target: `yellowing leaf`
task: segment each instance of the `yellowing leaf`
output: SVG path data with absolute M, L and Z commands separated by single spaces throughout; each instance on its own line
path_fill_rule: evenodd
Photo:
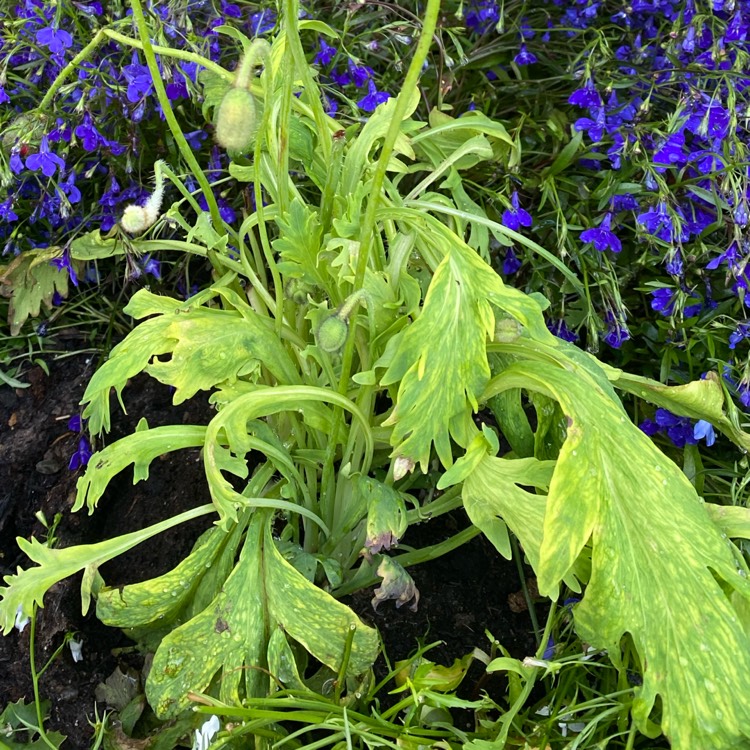
M 629 633 L 641 658 L 644 681 L 635 698 L 633 714 L 643 727 L 659 694 L 662 701 L 662 727 L 675 750 L 743 748 L 750 737 L 750 636 L 747 623 L 733 606 L 731 590 L 750 598 L 750 584 L 739 571 L 730 545 L 711 520 L 690 482 L 628 418 L 622 407 L 586 372 L 542 362 L 509 365 L 488 387 L 487 396 L 510 387 L 542 392 L 558 401 L 568 421 L 567 433 L 550 484 L 537 570 L 540 591 L 552 595 L 563 576 L 570 571 L 587 543 L 591 543 L 591 575 L 583 600 L 574 611 L 578 635 L 595 646 L 616 651 L 624 634 Z
M 242 312 L 203 308 L 195 301 L 185 303 L 139 290 L 124 311 L 138 317 L 157 315 L 141 323 L 119 344 L 113 349 L 109 359 L 96 372 L 89 383 L 82 401 L 87 404 L 83 415 L 90 419 L 90 430 L 95 433 L 110 427 L 109 400 L 110 389 L 114 388 L 119 397 L 128 379 L 142 371 L 175 388 L 173 402 L 178 404 L 190 398 L 200 390 L 208 390 L 221 384 L 231 384 L 240 378 L 256 371 L 261 363 L 276 377 L 285 382 L 296 382 L 298 375 L 285 349 L 271 327 L 246 305 L 242 306 Z M 234 299 L 232 290 L 220 289 L 216 291 L 231 303 Z M 153 357 L 169 353 L 173 356 L 167 361 L 151 361 Z
M 369 669 L 377 654 L 379 643 L 377 632 L 363 624 L 351 610 L 308 581 L 281 556 L 272 540 L 269 515 L 261 512 L 253 514 L 238 564 L 227 579 L 221 591 L 205 610 L 167 635 L 157 650 L 146 686 L 148 700 L 161 718 L 175 717 L 190 704 L 188 693 L 206 691 L 214 676 L 220 673 L 219 694 L 223 701 L 239 703 L 244 695 L 250 698 L 266 694 L 268 686 L 268 647 L 274 631 L 279 628 L 299 642 L 318 660 L 335 671 L 339 669 L 345 652 L 347 637 L 353 627 L 354 633 L 346 675 L 355 676 Z M 278 666 L 277 643 L 272 643 L 274 650 L 272 661 Z
M 419 462 L 423 471 L 427 470 L 432 442 L 443 465 L 447 467 L 452 463 L 451 437 L 461 444 L 460 435 L 452 421 L 468 415 L 477 408 L 477 400 L 490 376 L 486 347 L 495 330 L 495 319 L 490 302 L 512 315 L 540 340 L 555 341 L 544 325 L 539 305 L 533 300 L 514 289 L 505 286 L 495 272 L 467 246 L 456 244 L 446 255 L 437 268 L 427 293 L 422 311 L 416 321 L 404 331 L 392 360 L 381 381 L 384 386 L 401 380 L 395 409 L 386 424 L 394 426 L 391 443 L 396 446 L 394 453 Z
M 56 290 L 63 298 L 68 294 L 68 272 L 57 268 L 49 262 L 60 254 L 59 247 L 25 252 L 13 259 L 8 266 L 0 267 L 0 295 L 10 298 L 8 321 L 11 335 L 15 336 L 29 317 L 38 317 L 43 303 L 48 309 L 52 307 L 52 299 Z

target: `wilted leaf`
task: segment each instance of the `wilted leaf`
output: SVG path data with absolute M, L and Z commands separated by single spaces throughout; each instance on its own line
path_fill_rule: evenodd
M 46 248 L 25 252 L 13 259 L 9 265 L 0 268 L 0 294 L 10 298 L 8 321 L 11 335 L 16 336 L 28 318 L 39 316 L 43 303 L 49 310 L 52 306 L 52 299 L 56 290 L 63 298 L 68 294 L 68 272 L 57 268 L 49 262 L 60 255 L 60 248 Z
M 591 544 L 591 576 L 582 602 L 576 607 L 575 622 L 580 637 L 595 646 L 616 651 L 624 634 L 629 633 L 642 661 L 644 681 L 634 700 L 633 714 L 643 727 L 659 694 L 662 701 L 662 728 L 676 750 L 743 747 L 750 736 L 750 709 L 745 698 L 750 690 L 750 640 L 747 622 L 739 617 L 727 590 L 750 597 L 750 584 L 739 572 L 730 545 L 713 523 L 689 481 L 628 418 L 622 407 L 592 379 L 574 367 L 565 368 L 542 362 L 511 365 L 488 386 L 487 397 L 506 388 L 524 388 L 545 393 L 558 401 L 568 419 L 568 429 L 549 488 L 537 573 L 540 592 L 553 595 L 561 579 L 569 572 L 589 540 Z
M 279 627 L 300 643 L 317 659 L 335 671 L 340 667 L 350 627 L 355 628 L 347 675 L 354 676 L 367 670 L 375 659 L 379 645 L 377 632 L 360 622 L 351 610 L 308 581 L 283 559 L 272 541 L 269 514 L 261 512 L 253 514 L 239 561 L 218 595 L 205 610 L 166 636 L 157 651 L 147 682 L 147 693 L 150 703 L 161 718 L 174 717 L 189 705 L 188 692 L 205 690 L 219 672 L 219 694 L 223 701 L 238 703 L 243 695 L 250 697 L 266 694 L 269 682 L 267 649 L 273 628 Z

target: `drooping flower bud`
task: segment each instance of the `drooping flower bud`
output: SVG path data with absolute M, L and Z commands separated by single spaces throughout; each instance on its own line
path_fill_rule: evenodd
M 248 89 L 232 87 L 225 94 L 217 110 L 216 119 L 215 136 L 217 143 L 231 154 L 240 154 L 245 153 L 253 146 L 256 111 L 256 106 L 252 95 Z
M 162 172 L 164 162 L 160 160 L 154 164 L 155 180 L 155 188 L 145 203 L 141 206 L 131 204 L 126 207 L 120 222 L 121 227 L 128 233 L 132 235 L 141 234 L 153 225 L 159 217 L 164 193 L 164 176 Z

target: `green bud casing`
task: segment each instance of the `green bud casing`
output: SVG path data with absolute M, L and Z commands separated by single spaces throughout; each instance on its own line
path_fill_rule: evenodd
M 230 88 L 224 96 L 217 110 L 216 119 L 215 136 L 217 143 L 231 153 L 245 153 L 253 146 L 256 108 L 252 94 L 248 90 L 239 88 Z
M 320 349 L 329 353 L 334 353 L 340 350 L 344 346 L 348 333 L 348 322 L 336 313 L 334 313 L 321 322 L 315 334 L 316 340 Z

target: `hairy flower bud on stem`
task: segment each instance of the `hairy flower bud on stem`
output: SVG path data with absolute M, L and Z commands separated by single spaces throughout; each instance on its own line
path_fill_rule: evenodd
M 256 117 L 256 105 L 250 89 L 254 68 L 258 59 L 267 55 L 271 48 L 265 40 L 256 40 L 249 48 L 240 61 L 231 88 L 227 91 L 217 109 L 216 116 L 215 136 L 217 143 L 231 154 L 239 154 L 246 153 L 253 146 Z
M 366 295 L 363 289 L 350 296 L 339 309 L 331 314 L 322 321 L 315 332 L 316 343 L 322 350 L 331 353 L 338 352 L 345 344 L 349 330 L 348 319 L 355 307 Z
M 133 235 L 142 233 L 152 226 L 157 220 L 159 216 L 164 192 L 164 175 L 162 170 L 165 164 L 161 159 L 154 163 L 155 185 L 154 189 L 144 205 L 140 206 L 131 204 L 125 208 L 120 224 L 126 232 Z

